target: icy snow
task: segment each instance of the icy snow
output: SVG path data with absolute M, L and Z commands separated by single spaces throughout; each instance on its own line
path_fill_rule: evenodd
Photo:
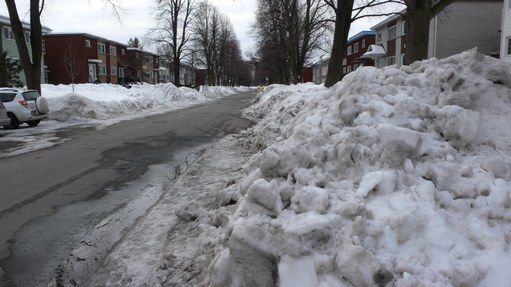
M 229 193 L 236 192 L 240 200 L 227 228 L 223 231 L 227 239 L 212 264 L 209 284 L 216 286 L 363 286 L 510 286 L 511 199 L 510 195 L 511 127 L 511 65 L 471 51 L 440 60 L 432 59 L 399 68 L 391 67 L 380 69 L 365 66 L 346 76 L 344 80 L 330 89 L 312 84 L 289 86 L 271 85 L 244 114 L 259 121 L 257 125 L 245 133 L 244 146 L 260 151 L 244 164 L 245 175 Z

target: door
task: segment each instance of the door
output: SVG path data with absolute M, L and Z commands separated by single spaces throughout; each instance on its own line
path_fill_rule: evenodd
M 96 65 L 94 64 L 88 64 L 89 70 L 89 82 L 91 83 L 95 83 L 97 80 L 97 76 Z

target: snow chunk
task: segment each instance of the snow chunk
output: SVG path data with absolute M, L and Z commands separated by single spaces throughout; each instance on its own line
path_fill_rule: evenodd
M 318 280 L 316 275 L 314 261 L 308 258 L 304 258 L 304 257 L 296 259 L 289 256 L 284 256 L 280 261 L 278 266 L 279 278 L 279 286 L 284 287 L 293 287 L 297 286 L 308 287 L 316 287 L 318 284 Z
M 377 187 L 379 192 L 384 194 L 393 192 L 396 184 L 397 176 L 396 171 L 391 170 L 387 171 L 377 171 L 366 174 L 362 179 L 356 192 L 357 195 L 361 197 L 366 197 L 370 191 Z
M 273 216 L 278 215 L 283 207 L 279 192 L 275 188 L 273 184 L 263 179 L 258 179 L 252 184 L 248 190 L 247 195 L 248 200 L 253 203 L 257 204 L 265 209 L 268 215 Z

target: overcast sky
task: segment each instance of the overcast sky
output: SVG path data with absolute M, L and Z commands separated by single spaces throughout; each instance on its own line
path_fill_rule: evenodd
M 136 36 L 142 38 L 147 30 L 153 25 L 153 13 L 155 0 L 116 0 L 124 11 L 121 13 L 122 23 L 113 15 L 112 9 L 102 0 L 47 0 L 43 16 L 43 25 L 47 26 L 57 33 L 62 32 L 84 32 L 124 43 L 131 37 Z M 242 48 L 245 53 L 253 49 L 254 41 L 250 35 L 250 27 L 253 22 L 256 8 L 256 0 L 209 0 L 215 5 L 226 15 L 230 18 L 240 41 Z M 352 26 L 351 35 L 370 28 L 374 24 L 380 19 L 361 19 Z M 28 0 L 16 1 L 20 15 L 24 20 L 28 20 Z M 0 14 L 8 16 L 7 9 L 4 1 L 0 1 Z

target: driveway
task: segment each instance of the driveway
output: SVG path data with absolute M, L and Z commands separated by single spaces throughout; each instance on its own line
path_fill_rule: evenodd
M 122 122 L 99 130 L 92 128 L 73 128 L 60 132 L 60 136 L 70 138 L 65 142 L 46 149 L 7 158 L 0 159 L 0 169 L 2 173 L 0 180 L 0 286 L 46 286 L 58 266 L 68 253 L 80 243 L 80 234 L 98 224 L 109 214 L 127 204 L 137 194 L 137 187 L 128 192 L 122 193 L 129 184 L 141 179 L 152 166 L 182 160 L 190 150 L 211 142 L 229 133 L 236 132 L 249 126 L 250 122 L 241 117 L 241 111 L 256 94 L 249 92 L 230 96 L 217 101 L 159 115 Z

